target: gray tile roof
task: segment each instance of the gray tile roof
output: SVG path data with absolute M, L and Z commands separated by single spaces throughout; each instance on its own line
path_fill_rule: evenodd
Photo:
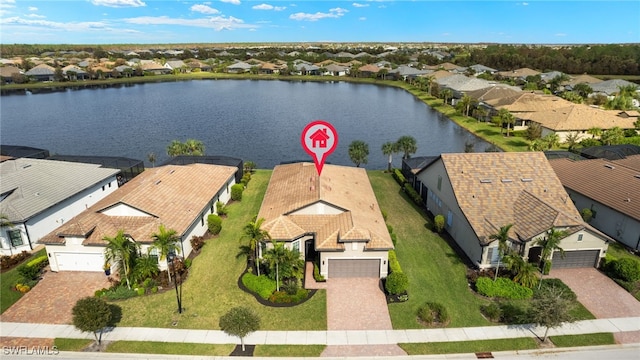
M 92 187 L 102 181 L 116 175 L 121 170 L 99 167 L 101 165 L 37 159 L 20 158 L 0 163 L 0 173 L 2 181 L 0 183 L 0 194 L 2 194 L 0 205 L 0 213 L 7 215 L 10 221 L 18 223 L 23 222 L 70 197 Z
M 639 86 L 638 85 L 628 81 L 619 79 L 613 79 L 611 80 L 603 81 L 598 83 L 590 84 L 590 86 L 595 94 L 599 92 L 609 95 L 619 92 L 619 88 L 625 86 L 634 85 L 638 90 Z
M 25 73 L 25 75 L 30 76 L 31 76 L 54 75 L 55 71 L 55 68 L 45 64 L 41 64 L 34 67 Z
M 492 85 L 489 81 L 484 80 L 473 77 L 469 77 L 459 74 L 454 75 L 443 78 L 436 80 L 439 86 L 449 88 L 456 91 L 472 91 L 481 89 L 486 88 Z

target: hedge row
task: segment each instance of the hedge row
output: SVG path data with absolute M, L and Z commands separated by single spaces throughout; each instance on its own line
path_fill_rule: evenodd
M 533 290 L 518 284 L 507 278 L 499 278 L 495 280 L 485 277 L 479 277 L 476 282 L 476 288 L 479 293 L 485 296 L 492 297 L 496 297 L 510 299 L 530 299 L 533 295 Z
M 422 205 L 423 204 L 423 200 L 416 190 L 408 183 L 405 183 L 403 189 L 404 187 L 404 190 L 407 194 L 412 200 L 412 201 L 418 205 Z
M 404 176 L 400 170 L 398 169 L 394 169 L 393 176 L 396 181 L 402 186 L 406 183 L 406 180 Z
M 389 250 L 388 255 L 389 269 L 391 273 L 396 272 L 402 272 L 402 270 L 397 258 L 397 256 L 395 250 Z

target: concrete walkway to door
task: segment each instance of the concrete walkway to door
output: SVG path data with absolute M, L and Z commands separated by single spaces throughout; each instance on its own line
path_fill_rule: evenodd
M 336 278 L 327 280 L 327 327 L 328 331 L 341 330 L 393 330 L 384 293 L 379 286 L 380 280 L 376 278 Z M 407 355 L 399 346 L 390 344 L 391 345 L 340 345 L 328 346 L 322 353 L 322 357 L 347 356 L 390 356 Z

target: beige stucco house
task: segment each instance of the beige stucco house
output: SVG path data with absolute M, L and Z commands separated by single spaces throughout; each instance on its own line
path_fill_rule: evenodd
M 344 277 L 386 277 L 388 269 L 388 250 L 393 249 L 393 245 L 372 188 L 365 170 L 361 168 L 332 165 L 325 165 L 319 177 L 313 163 L 295 163 L 283 165 L 278 165 L 274 169 L 257 218 L 264 218 L 262 229 L 268 231 L 273 240 L 285 243 L 288 248 L 298 250 L 305 259 L 318 261 L 321 275 L 327 278 Z
M 416 174 L 417 179 L 426 190 L 426 206 L 435 215 L 444 215 L 446 223 L 445 228 L 473 264 L 480 268 L 497 267 L 499 257 L 498 242 L 489 238 L 503 226 L 513 224 L 509 236 L 509 246 L 531 261 L 539 260 L 541 248 L 534 243 L 552 228 L 567 231 L 569 235 L 562 239 L 560 246 L 565 250 L 566 256 L 562 259 L 556 252 L 552 259 L 554 268 L 569 267 L 595 267 L 605 255 L 609 238 L 584 222 L 542 152 L 504 153 L 477 153 L 443 154 L 433 160 Z
M 202 164 L 169 165 L 148 169 L 118 189 L 43 238 L 40 243 L 45 244 L 47 253 L 52 271 L 102 271 L 104 263 L 104 252 L 106 243 L 102 238 L 116 236 L 119 230 L 123 230 L 127 237 L 141 245 L 141 253 L 146 254 L 149 249 L 151 255 L 157 255 L 157 251 L 151 247 L 153 240 L 152 235 L 158 232 L 160 225 L 175 230 L 180 239 L 180 256 L 187 257 L 192 251 L 190 240 L 194 236 L 203 236 L 207 230 L 207 217 L 216 211 L 215 203 L 219 201 L 226 203 L 230 198 L 230 188 L 235 182 L 235 173 L 239 170 L 237 167 Z M 167 269 L 166 259 L 159 262 L 160 269 Z

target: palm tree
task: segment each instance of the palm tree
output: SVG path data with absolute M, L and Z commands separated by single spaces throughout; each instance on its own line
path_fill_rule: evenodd
M 560 139 L 558 134 L 554 132 L 555 133 L 550 133 L 541 139 L 542 143 L 546 146 L 547 150 L 550 150 L 555 147 L 558 147 Z
M 252 221 L 246 224 L 244 228 L 244 234 L 241 238 L 241 241 L 247 239 L 249 242 L 248 246 L 250 250 L 250 261 L 253 261 L 257 271 L 257 275 L 260 276 L 260 267 L 258 264 L 257 260 L 259 257 L 258 251 L 259 251 L 260 244 L 267 240 L 271 240 L 271 237 L 268 231 L 261 229 L 261 226 L 265 219 L 261 218 L 256 221 Z
M 461 108 L 464 110 L 463 113 L 465 116 L 469 116 L 470 109 L 476 102 L 476 100 L 472 98 L 465 94 L 461 99 L 459 102 Z
M 368 144 L 361 140 L 355 140 L 349 145 L 348 152 L 349 156 L 352 161 L 358 168 L 362 164 L 367 164 L 368 160 L 367 159 L 369 152 Z
M 402 136 L 397 140 L 396 144 L 399 151 L 403 152 L 403 159 L 408 159 L 411 155 L 417 151 L 417 143 L 415 138 L 411 136 Z
M 501 109 L 500 109 L 498 113 L 498 118 L 499 116 L 501 126 L 504 124 L 508 125 L 507 126 L 507 138 L 510 134 L 510 126 L 511 124 L 515 124 L 515 118 L 507 109 L 503 108 Z
M 440 97 L 443 98 L 444 104 L 448 104 L 448 100 L 453 96 L 453 94 L 452 90 L 446 88 L 440 91 Z
M 180 239 L 176 231 L 172 229 L 168 229 L 162 224 L 161 224 L 157 233 L 152 234 L 153 244 L 151 245 L 159 251 L 159 260 L 165 260 L 169 253 L 180 253 L 180 248 L 178 245 Z M 170 282 L 171 280 L 171 276 L 169 270 L 167 273 Z
M 284 243 L 280 242 L 272 241 L 272 247 L 266 251 L 266 253 L 264 256 L 269 266 L 270 271 L 273 273 L 274 268 L 275 269 L 276 291 L 279 291 L 279 281 L 280 277 L 279 268 L 280 264 L 286 260 L 287 256 L 286 248 L 284 247 Z
M 154 167 L 154 165 L 157 159 L 156 156 L 157 155 L 153 152 L 151 152 L 147 154 L 148 161 L 151 163 L 152 167 Z
M 204 156 L 205 152 L 205 148 L 203 143 L 201 141 L 193 139 L 187 139 L 184 144 L 186 149 L 186 150 L 189 155 L 202 156 Z
M 565 142 L 568 146 L 568 150 L 571 151 L 577 146 L 580 140 L 580 134 L 577 132 L 571 132 L 565 136 Z
M 134 282 L 139 283 L 143 281 L 148 278 L 151 278 L 157 274 L 159 270 L 158 265 L 154 259 L 148 255 L 144 255 L 136 259 L 135 264 L 133 268 L 133 276 Z
M 564 251 L 559 245 L 562 239 L 567 236 L 567 231 L 559 231 L 552 227 L 552 228 L 548 230 L 545 236 L 537 239 L 536 240 L 535 244 L 541 246 L 542 250 L 539 262 L 539 264 L 543 270 L 543 263 L 551 260 L 551 256 L 555 251 L 559 251 L 562 258 L 564 258 Z
M 511 250 L 503 259 L 506 266 L 511 272 L 514 276 L 513 280 L 518 283 L 529 288 L 533 288 L 537 282 L 536 267 L 534 264 L 526 262 L 517 252 Z
M 624 133 L 622 129 L 621 128 L 616 126 L 610 129 L 603 131 L 601 138 L 603 145 L 616 145 L 620 143 L 624 137 Z
M 384 155 L 388 156 L 388 171 L 390 172 L 392 168 L 392 155 L 397 152 L 398 152 L 398 148 L 397 143 L 391 142 L 387 142 L 383 144 L 381 149 L 383 154 Z
M 3 227 L 12 227 L 14 226 L 12 222 L 11 222 L 6 214 L 0 213 L 0 226 Z
M 131 265 L 140 245 L 132 241 L 125 235 L 124 230 L 119 230 L 115 237 L 111 237 L 105 236 L 103 239 L 107 244 L 105 248 L 105 258 L 106 262 L 116 264 L 118 265 L 122 272 L 130 290 L 131 287 L 130 281 L 131 269 Z
M 475 118 L 479 121 L 481 120 L 485 121 L 484 120 L 487 115 L 487 110 L 483 107 L 477 107 L 473 110 L 473 114 Z
M 592 135 L 594 139 L 595 138 L 599 138 L 602 134 L 602 129 L 597 127 L 593 127 L 589 129 L 588 128 L 587 133 Z
M 509 238 L 509 232 L 513 224 L 508 224 L 503 226 L 499 229 L 498 233 L 490 235 L 489 238 L 492 240 L 498 240 L 498 247 L 499 253 L 498 262 L 494 279 L 494 281 L 497 279 L 500 263 L 501 258 L 508 252 L 509 248 L 507 242 Z
M 171 157 L 172 157 L 185 154 L 185 147 L 183 143 L 178 140 L 173 140 L 167 147 L 167 154 Z

